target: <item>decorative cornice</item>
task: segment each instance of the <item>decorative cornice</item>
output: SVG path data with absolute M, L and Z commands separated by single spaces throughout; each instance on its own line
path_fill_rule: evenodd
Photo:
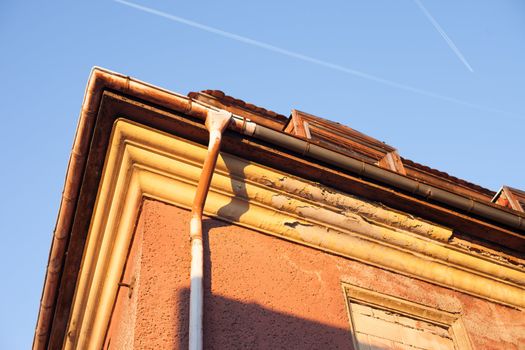
M 450 230 L 316 184 L 227 154 L 222 154 L 218 161 L 205 208 L 206 214 L 261 232 L 403 274 L 499 303 L 518 308 L 525 308 L 525 270 L 507 262 L 450 246 L 447 241 L 452 234 Z M 100 349 L 109 320 L 116 293 L 143 197 L 152 198 L 184 208 L 190 208 L 206 151 L 204 146 L 124 120 L 119 120 L 115 123 L 86 243 L 65 342 L 65 348 Z

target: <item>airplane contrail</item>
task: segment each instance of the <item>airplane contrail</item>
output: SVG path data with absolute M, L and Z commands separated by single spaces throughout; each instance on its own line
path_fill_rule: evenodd
M 266 43 L 233 33 L 216 28 L 174 15 L 124 0 L 112 0 L 118 3 L 155 15 L 195 28 L 240 42 L 304 61 L 342 72 L 351 75 L 392 87 L 411 92 L 421 95 L 450 102 L 479 110 L 510 115 L 509 112 L 480 105 L 466 101 L 425 90 L 415 87 L 379 77 L 357 70 L 333 63 L 302 54 L 282 48 Z
M 474 71 L 466 59 L 454 43 L 439 24 L 430 13 L 423 5 L 420 0 L 413 0 L 427 18 L 442 37 L 445 41 L 449 47 L 461 61 L 471 73 Z

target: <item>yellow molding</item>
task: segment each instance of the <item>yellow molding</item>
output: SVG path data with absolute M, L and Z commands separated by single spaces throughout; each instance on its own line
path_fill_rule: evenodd
M 205 213 L 242 226 L 326 251 L 514 307 L 525 308 L 525 271 L 515 266 L 470 252 L 450 248 L 445 242 L 451 234 L 450 230 L 330 189 L 322 188 L 315 184 L 234 156 L 223 154 L 219 159 L 206 204 Z M 118 120 L 115 124 L 88 235 L 65 342 L 64 348 L 100 349 L 109 320 L 133 231 L 143 197 L 153 198 L 185 208 L 190 208 L 206 151 L 206 147 L 124 120 Z

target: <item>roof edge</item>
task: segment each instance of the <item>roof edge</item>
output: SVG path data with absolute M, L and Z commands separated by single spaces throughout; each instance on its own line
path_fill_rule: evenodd
M 108 89 L 135 96 L 200 119 L 205 119 L 209 108 L 197 103 L 193 102 L 187 97 L 109 70 L 94 66 L 91 71 L 86 88 L 64 182 L 64 186 L 52 240 L 36 325 L 32 349 L 46 349 L 48 341 L 57 295 L 69 235 L 72 225 L 86 163 L 89 146 L 95 120 L 98 113 L 103 90 Z

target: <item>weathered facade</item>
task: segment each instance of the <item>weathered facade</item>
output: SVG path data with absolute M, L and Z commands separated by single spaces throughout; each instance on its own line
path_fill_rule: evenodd
M 203 347 L 211 349 L 466 349 L 525 349 L 525 216 L 520 197 L 523 192 L 506 187 L 496 193 L 401 157 L 395 148 L 344 126 L 295 110 L 289 118 L 211 90 L 181 96 L 111 72 L 95 69 L 88 85 L 66 179 L 63 198 L 54 235 L 34 343 L 34 349 L 167 349 L 188 347 L 191 250 L 189 237 L 190 213 L 207 155 L 208 131 L 203 123 L 217 110 L 232 112 L 227 130 L 222 135 L 221 152 L 206 196 L 203 224 Z

